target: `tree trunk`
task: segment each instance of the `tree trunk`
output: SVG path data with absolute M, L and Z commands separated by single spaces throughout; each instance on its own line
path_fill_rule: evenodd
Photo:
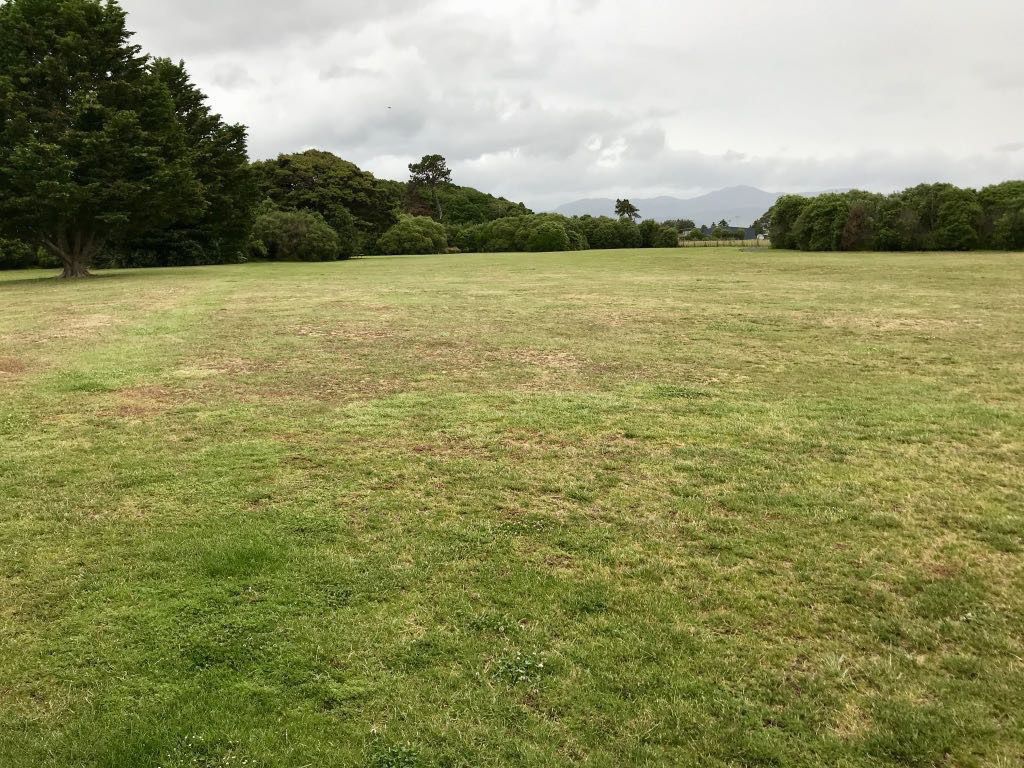
M 432 191 L 435 204 L 438 214 L 438 220 L 439 222 L 443 221 L 443 211 L 439 196 L 435 186 Z
M 63 266 L 62 279 L 73 279 L 90 277 L 87 261 L 82 258 L 81 254 L 69 253 L 62 253 L 61 256 Z
M 53 240 L 47 240 L 43 243 L 52 253 L 60 259 L 63 269 L 60 279 L 76 279 L 90 277 L 89 267 L 96 248 L 95 236 L 77 232 L 69 237 L 67 232 L 62 232 Z

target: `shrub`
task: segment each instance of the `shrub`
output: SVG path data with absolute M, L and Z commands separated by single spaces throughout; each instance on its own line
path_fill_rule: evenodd
M 770 225 L 769 229 L 771 242 L 774 248 L 783 249 L 791 249 L 797 247 L 793 230 L 795 224 L 805 209 L 810 204 L 810 199 L 797 195 L 787 195 L 782 197 L 777 201 L 770 214 Z
M 792 226 L 790 240 L 796 248 L 806 251 L 830 251 L 839 250 L 849 214 L 850 207 L 848 195 L 827 194 L 816 197 L 806 204 Z
M 575 220 L 556 214 L 527 214 L 500 219 L 477 225 L 457 229 L 455 243 L 462 251 L 489 252 L 509 252 L 526 251 L 539 252 L 579 250 L 588 248 L 587 239 Z
M 679 243 L 679 231 L 674 227 L 648 219 L 638 224 L 638 229 L 641 239 L 641 246 L 645 248 L 664 248 L 677 247 Z
M 657 233 L 654 236 L 653 242 L 651 247 L 658 248 L 675 248 L 679 246 L 679 231 L 671 226 L 659 226 Z
M 306 211 L 263 210 L 257 218 L 254 226 L 250 253 L 253 258 L 264 258 L 277 261 L 336 261 L 342 254 L 342 245 L 338 235 L 319 214 Z
M 377 243 L 377 248 L 380 253 L 391 255 L 411 255 L 444 253 L 448 247 L 448 237 L 444 226 L 427 217 L 403 216 L 398 223 L 387 230 Z
M 584 233 L 583 233 L 571 227 L 567 229 L 567 233 L 570 243 L 570 250 L 578 251 L 589 249 L 589 244 Z
M 18 269 L 34 267 L 38 265 L 38 255 L 37 250 L 21 240 L 0 239 L 0 270 Z
M 532 252 L 545 252 L 566 251 L 571 249 L 571 242 L 564 226 L 552 221 L 547 221 L 540 224 L 530 233 L 525 250 Z
M 588 240 L 592 248 L 605 249 L 638 248 L 642 246 L 642 238 L 639 226 L 628 220 L 616 220 L 605 217 L 590 220 L 585 224 L 591 229 L 587 233 Z

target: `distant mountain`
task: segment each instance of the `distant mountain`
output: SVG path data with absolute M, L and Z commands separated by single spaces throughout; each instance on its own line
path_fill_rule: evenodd
M 689 199 L 683 199 L 665 196 L 648 199 L 631 199 L 632 203 L 638 207 L 643 218 L 661 221 L 675 219 L 690 219 L 699 225 L 715 223 L 723 219 L 735 226 L 749 226 L 773 206 L 781 194 L 768 192 L 749 186 L 734 186 Z M 579 215 L 614 216 L 615 201 L 610 199 L 587 199 L 573 202 L 559 207 L 556 212 L 569 216 Z

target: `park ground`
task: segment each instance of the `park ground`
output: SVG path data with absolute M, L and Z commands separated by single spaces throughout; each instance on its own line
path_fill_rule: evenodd
M 92 280 L 62 283 L 36 271 L 0 273 L 0 764 L 3 768 L 185 766 L 440 768 L 444 766 L 927 766 L 1011 768 L 1024 762 L 1024 256 L 1011 254 L 805 254 L 696 250 L 379 258 L 329 264 L 273 264 L 105 273 Z

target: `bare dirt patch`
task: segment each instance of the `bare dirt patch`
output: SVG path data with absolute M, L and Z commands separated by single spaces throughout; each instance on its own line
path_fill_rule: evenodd
M 115 319 L 111 315 L 101 314 L 91 314 L 69 318 L 66 322 L 54 327 L 44 336 L 48 339 L 88 338 L 100 330 L 114 325 Z
M 803 311 L 792 313 L 793 318 L 805 324 L 845 330 L 887 332 L 947 332 L 967 327 L 978 327 L 981 323 L 968 319 L 955 319 L 920 316 L 897 316 L 882 314 L 842 314 L 822 315 L 810 312 Z
M 112 414 L 119 418 L 130 420 L 144 420 L 167 412 L 176 406 L 192 400 L 190 394 L 181 390 L 175 390 L 158 386 L 146 385 L 120 390 L 117 394 L 120 402 L 112 409 Z
M 0 375 L 17 375 L 25 373 L 28 369 L 28 365 L 21 359 L 14 357 L 6 357 L 0 356 Z
M 338 339 L 348 341 L 355 341 L 370 342 L 393 337 L 395 335 L 393 331 L 375 324 L 364 324 L 347 327 L 335 328 L 306 325 L 298 326 L 292 330 L 292 335 L 309 338 Z

